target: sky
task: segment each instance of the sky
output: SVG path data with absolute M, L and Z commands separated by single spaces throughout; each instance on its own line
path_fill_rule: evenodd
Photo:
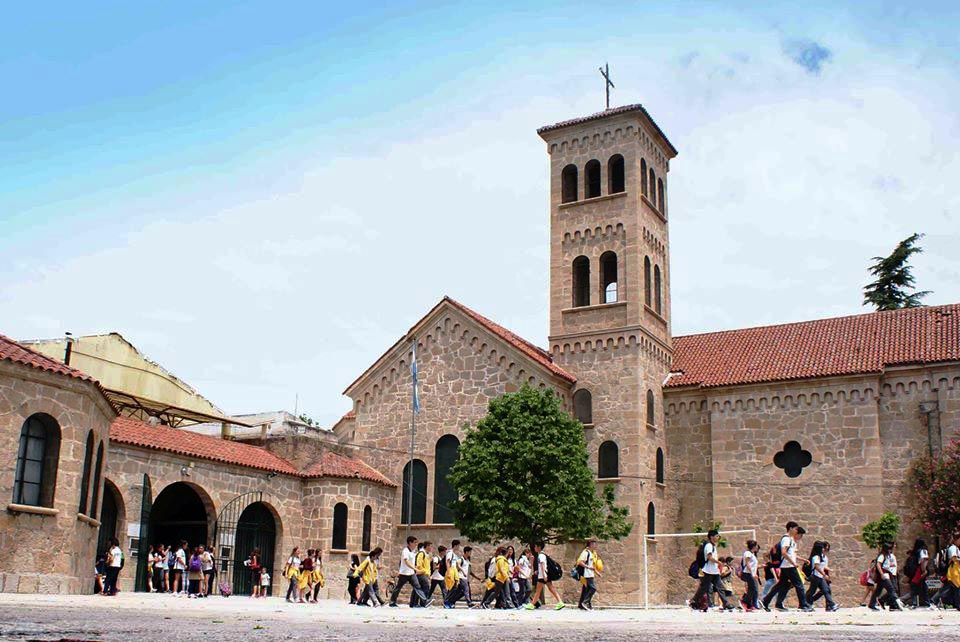
M 960 302 L 960 145 L 960 4 L 943 2 L 670 3 L 564 2 L 510 3 L 341 3 L 293 2 L 62 3 L 56 12 L 34 2 L 7 7 L 0 38 L 0 333 L 20 339 L 117 332 L 229 413 L 299 409 L 327 426 L 351 406 L 341 392 L 446 294 L 541 345 L 547 345 L 548 157 L 536 127 L 603 109 L 603 82 L 596 68 L 610 62 L 614 105 L 642 102 L 679 151 L 669 174 L 672 322 L 675 335 L 867 312 L 861 303 L 871 257 L 887 254 L 913 231 L 925 234 L 914 274 L 930 305 Z

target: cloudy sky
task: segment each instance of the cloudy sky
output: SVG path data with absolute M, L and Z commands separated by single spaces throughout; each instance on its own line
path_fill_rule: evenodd
M 926 233 L 915 273 L 931 304 L 960 301 L 960 151 L 960 53 L 957 3 L 831 2 L 769 3 L 570 3 L 554 0 L 511 10 L 492 10 L 481 3 L 160 3 L 97 2 L 61 6 L 56 14 L 24 2 L 8 9 L 0 31 L 0 332 L 19 339 L 117 331 L 230 413 L 298 407 L 327 424 L 350 406 L 340 392 L 446 293 L 544 346 L 547 332 L 547 155 L 535 127 L 602 109 L 603 87 L 596 67 L 609 61 L 615 82 L 614 104 L 642 102 L 681 152 L 670 168 L 673 316 L 675 334 L 860 313 L 867 264 L 914 231 Z

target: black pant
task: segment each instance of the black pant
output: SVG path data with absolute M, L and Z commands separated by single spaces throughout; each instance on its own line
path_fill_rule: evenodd
M 452 606 L 456 604 L 456 602 L 465 597 L 465 594 L 461 583 L 457 581 L 452 588 L 447 591 L 445 599 L 445 604 Z
M 758 581 L 755 575 L 749 575 L 744 573 L 742 577 L 746 587 L 746 592 L 743 597 L 742 600 L 746 608 L 756 608 L 759 591 Z
M 725 591 L 719 574 L 712 574 L 704 573 L 700 578 L 700 584 L 691 601 L 693 605 L 698 608 L 703 596 L 710 595 L 710 591 L 717 591 L 724 608 L 732 608 L 728 602 L 725 595 Z
M 807 608 L 807 604 L 803 587 L 798 570 L 794 567 L 781 567 L 780 572 L 780 577 L 778 583 L 774 586 L 763 600 L 763 606 L 767 608 L 775 595 L 776 597 L 776 607 L 783 608 L 784 604 L 784 600 L 789 590 L 791 585 L 795 588 L 800 608 Z
M 430 589 L 430 583 L 429 576 L 421 575 L 416 575 L 415 578 L 419 586 L 422 597 L 418 598 L 418 594 L 412 591 L 410 597 L 409 606 L 413 608 L 424 605 L 429 598 L 427 595 Z
M 884 578 L 880 577 L 877 580 L 875 589 L 870 599 L 869 606 L 872 607 L 876 606 L 879 597 L 885 590 L 886 594 L 880 603 L 886 603 L 890 609 L 898 609 L 900 608 L 897 602 L 897 594 L 891 578 Z
M 441 587 L 440 588 L 442 597 L 445 602 L 448 594 L 444 580 L 431 580 L 429 591 L 427 598 L 432 598 L 434 592 L 437 586 Z
M 212 569 L 203 572 L 207 587 L 206 593 L 209 595 L 213 593 L 215 573 Z
M 594 578 L 584 578 L 585 582 L 582 587 L 580 596 L 578 606 L 588 605 L 592 607 L 592 599 L 597 591 Z
M 928 588 L 924 577 L 919 583 L 910 583 L 911 598 L 911 604 L 921 607 L 926 607 L 930 605 L 928 590 Z
M 396 605 L 400 593 L 404 585 L 408 583 L 410 584 L 415 597 L 425 603 L 428 600 L 421 590 L 419 581 L 416 575 L 398 575 L 397 583 L 391 596 L 390 601 L 390 605 Z
M 830 585 L 825 579 L 815 575 L 811 575 L 810 580 L 810 585 L 806 593 L 806 601 L 811 607 L 821 596 L 825 598 L 826 606 L 829 609 L 834 607 L 835 603 L 832 597 L 832 590 Z
M 360 582 L 359 578 L 355 577 L 351 574 L 350 578 L 348 580 L 348 585 L 347 590 L 350 600 L 351 605 L 357 603 L 357 588 Z
M 119 567 L 108 566 L 106 569 L 106 580 L 104 584 L 104 593 L 111 595 L 115 595 L 117 591 L 117 584 L 120 571 Z

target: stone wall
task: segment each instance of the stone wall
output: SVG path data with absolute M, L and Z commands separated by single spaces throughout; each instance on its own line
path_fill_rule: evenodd
M 12 501 L 17 456 L 21 429 L 27 418 L 36 413 L 44 413 L 54 419 L 60 428 L 61 440 L 52 508 L 44 514 L 8 509 L 0 512 L 0 590 L 6 592 L 78 593 L 94 585 L 93 563 L 98 523 L 78 513 L 87 436 L 92 431 L 94 435 L 94 468 L 97 444 L 104 444 L 105 457 L 109 454 L 108 435 L 114 411 L 94 384 L 67 376 L 49 373 L 19 364 L 0 361 L 0 451 L 6 453 L 6 459 L 0 468 L 0 496 Z M 91 471 L 88 501 L 92 501 L 94 476 Z M 99 491 L 98 505 L 104 493 Z

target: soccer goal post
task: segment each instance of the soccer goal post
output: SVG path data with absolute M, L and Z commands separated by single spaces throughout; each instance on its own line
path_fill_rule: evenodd
M 649 609 L 649 576 L 648 553 L 648 542 L 660 539 L 673 538 L 686 538 L 693 537 L 706 538 L 706 532 L 693 532 L 689 533 L 667 533 L 647 534 L 643 536 L 642 543 L 642 554 L 644 573 L 644 587 L 643 589 L 644 609 Z M 721 530 L 717 532 L 721 535 L 750 534 L 750 539 L 756 539 L 756 529 L 737 529 L 735 530 Z

